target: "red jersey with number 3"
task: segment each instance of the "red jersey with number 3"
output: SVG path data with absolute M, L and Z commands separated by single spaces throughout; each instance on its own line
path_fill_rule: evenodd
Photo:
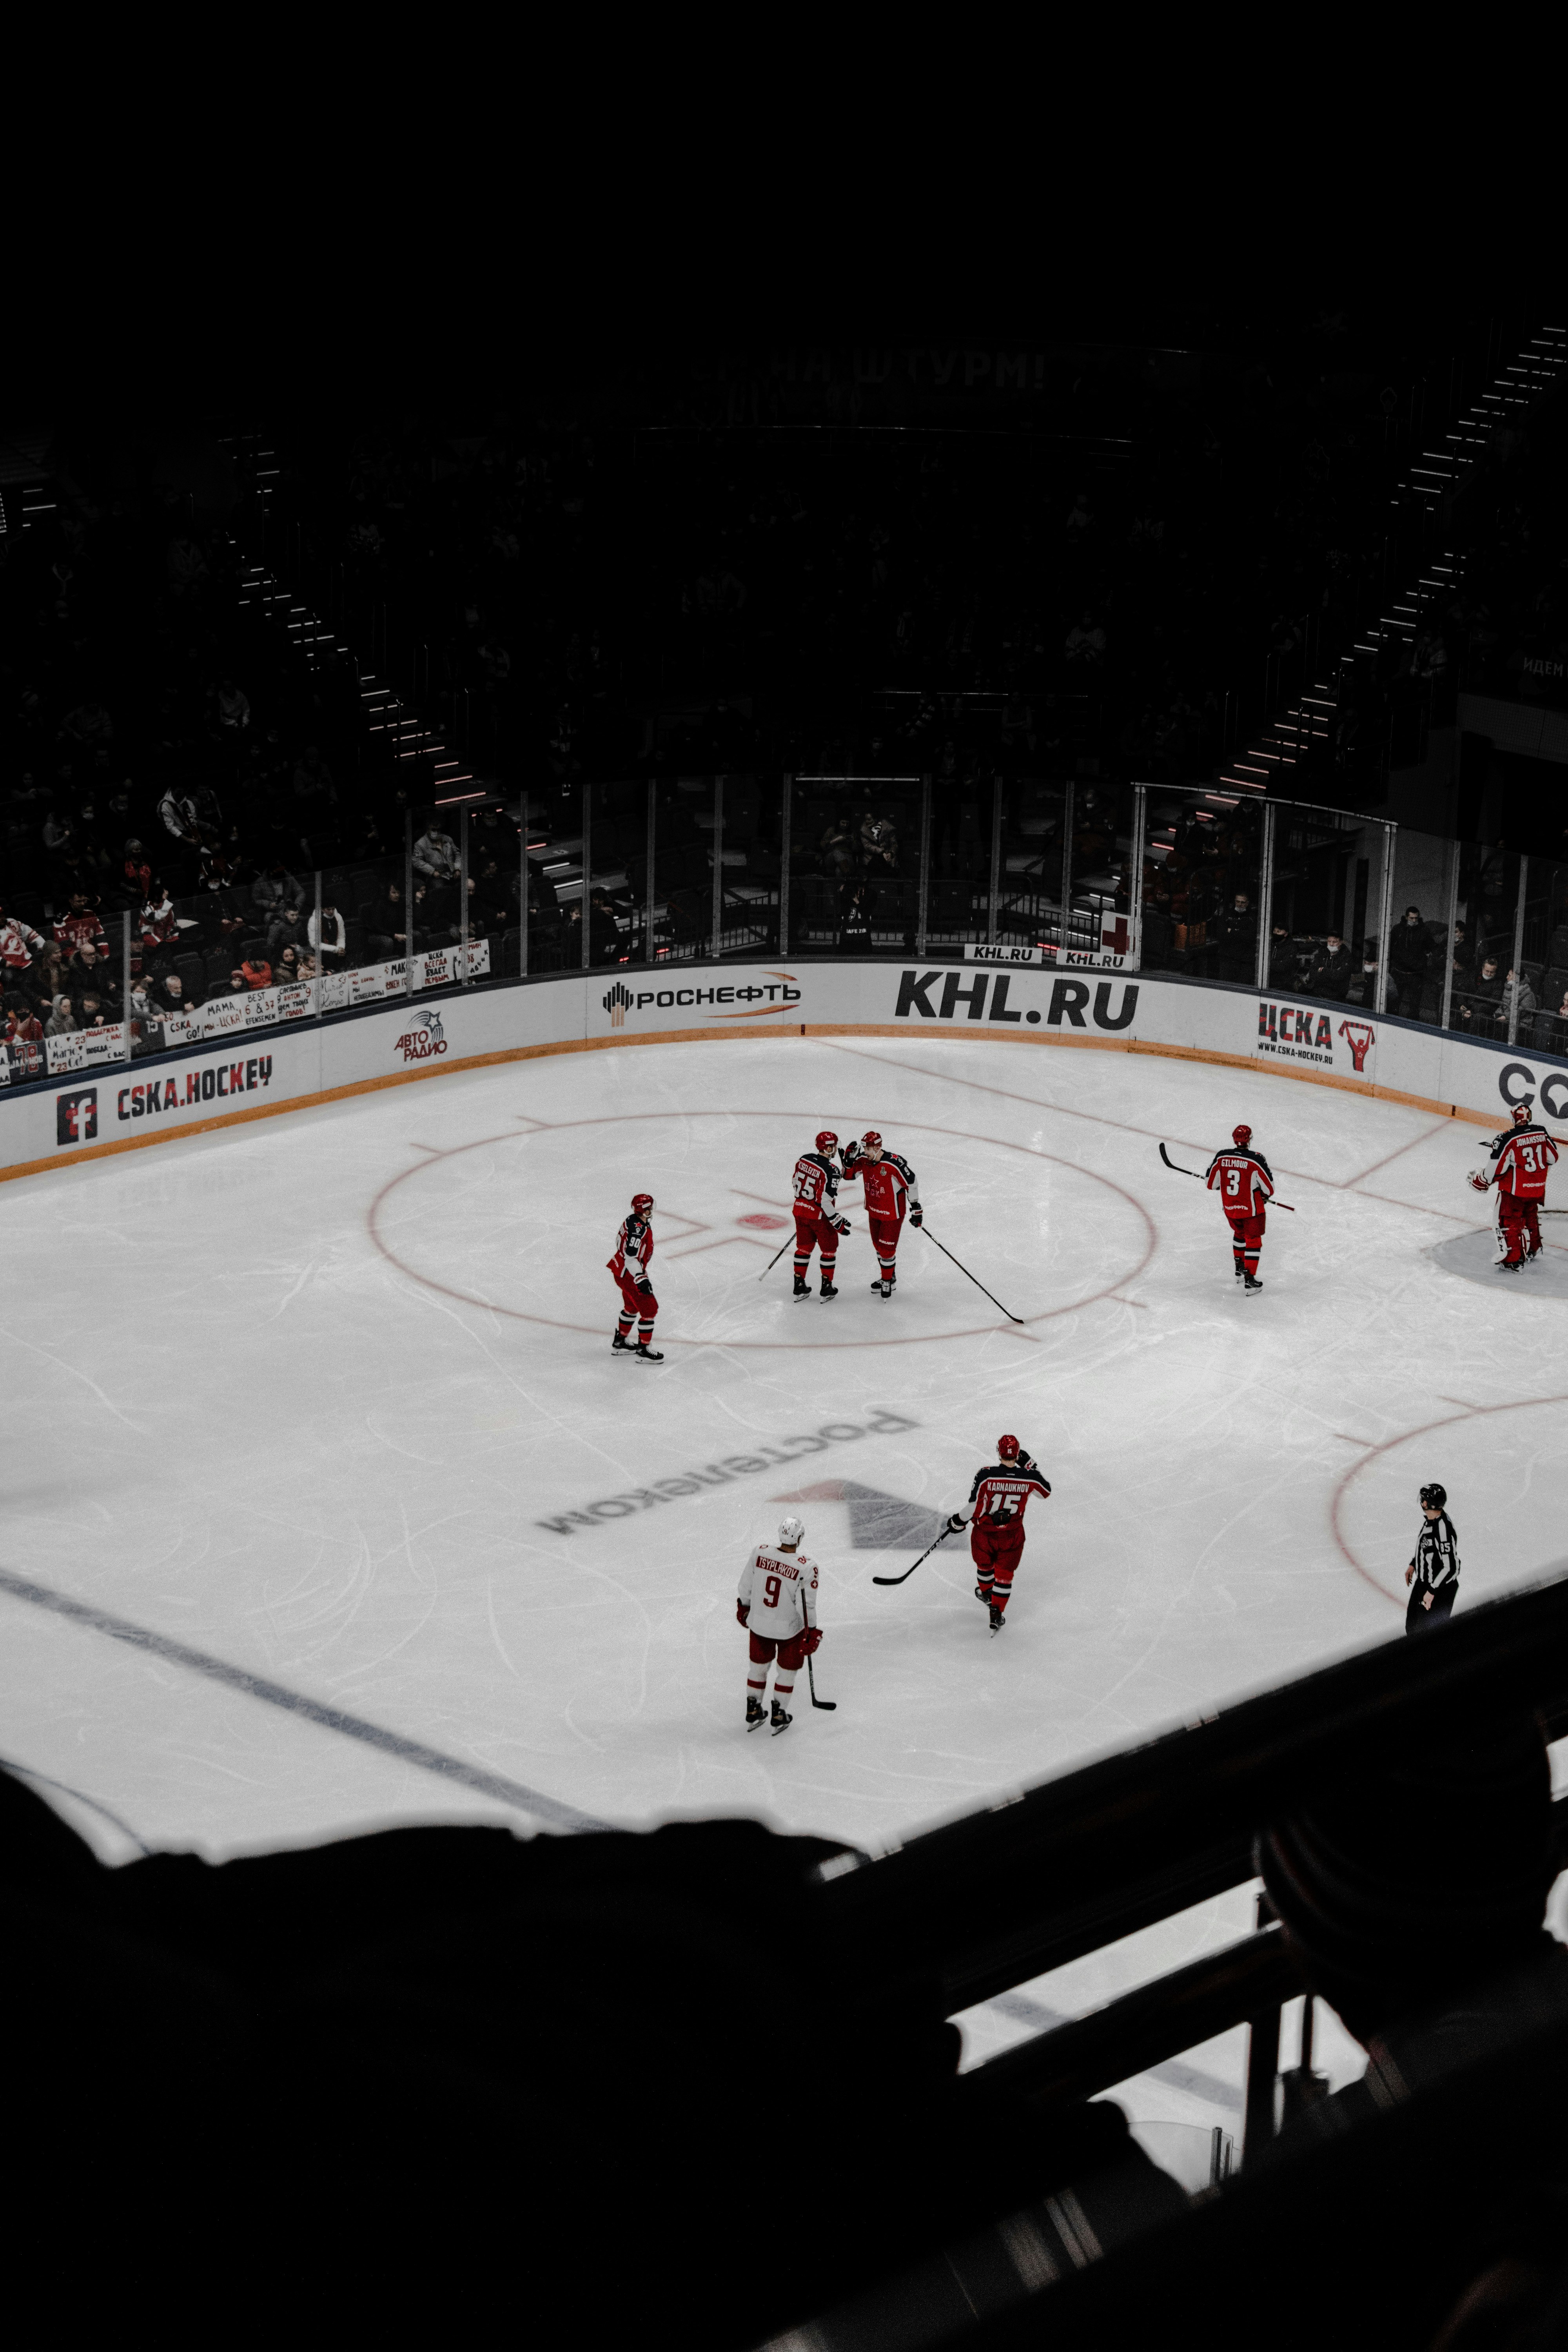
M 1538 1202 L 1543 1199 L 1549 1168 L 1559 1158 L 1556 1144 L 1543 1128 L 1532 1123 L 1520 1127 L 1505 1136 L 1494 1158 L 1494 1178 L 1500 1189 L 1522 1201 Z
M 1205 1179 L 1208 1188 L 1217 1192 L 1227 1217 L 1253 1216 L 1274 1193 L 1271 1173 L 1261 1153 L 1235 1147 L 1216 1153 L 1211 1162 Z

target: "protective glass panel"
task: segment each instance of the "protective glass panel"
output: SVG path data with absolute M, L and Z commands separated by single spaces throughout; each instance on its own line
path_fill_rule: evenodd
M 655 922 L 660 959 L 691 960 L 709 957 L 713 948 L 713 848 L 717 820 L 712 775 L 660 780 L 656 793 Z
M 1531 856 L 1526 876 L 1523 977 L 1516 1042 L 1536 1052 L 1568 1056 L 1568 864 Z
M 1261 804 L 1211 792 L 1190 792 L 1150 786 L 1147 800 L 1142 952 L 1142 968 L 1251 984 L 1255 977 L 1261 877 Z M 1079 787 L 1075 796 L 1073 896 L 1077 920 L 1125 905 L 1131 814 L 1110 802 L 1106 786 Z M 1080 795 L 1086 803 L 1081 816 L 1075 803 Z
M 1403 828 L 1394 836 L 1394 884 L 1386 951 L 1387 981 L 1384 1011 L 1407 1019 L 1435 1024 L 1440 1019 L 1450 917 L 1449 907 L 1454 868 L 1453 845 L 1438 836 Z
M 589 897 L 590 962 L 594 967 L 645 961 L 648 872 L 647 838 L 648 788 L 645 781 L 629 781 L 599 783 L 591 788 L 590 841 L 592 867 Z
M 1520 856 L 1500 846 L 1467 844 L 1461 847 L 1458 917 L 1454 936 L 1454 982 L 1451 993 L 1450 1026 L 1462 1034 L 1506 1041 L 1510 1025 L 1505 992 L 1512 959 L 1519 901 Z
M 726 774 L 722 779 L 721 805 L 722 897 L 721 953 L 742 954 L 771 950 L 777 940 L 781 783 L 776 775 Z
M 1376 931 L 1381 906 L 1384 826 L 1350 813 L 1300 803 L 1277 803 L 1273 812 L 1273 856 L 1268 891 L 1268 943 L 1265 984 L 1273 992 L 1373 1008 L 1377 991 Z
M 934 954 L 959 955 L 965 941 L 985 939 L 988 926 L 994 780 L 978 761 L 949 736 L 940 743 L 931 775 L 930 873 L 927 895 L 926 933 L 929 950 Z
M 1001 790 L 1001 830 L 995 929 L 996 942 L 1008 945 L 1060 945 L 1063 936 L 1061 916 L 1068 795 L 1067 783 L 1026 777 L 1006 779 Z
M 553 791 L 531 803 L 528 852 L 530 873 L 529 972 L 545 974 L 581 968 L 586 790 L 576 789 L 568 795 Z
M 1135 799 L 1130 783 L 1112 783 L 1093 778 L 1079 778 L 1072 786 L 1070 877 L 1068 916 L 1068 945 L 1099 957 L 1127 955 L 1131 949 L 1131 856 Z M 1255 901 L 1257 885 L 1255 869 L 1251 885 Z

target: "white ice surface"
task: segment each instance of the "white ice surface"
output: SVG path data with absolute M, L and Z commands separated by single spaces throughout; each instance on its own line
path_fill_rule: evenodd
M 222 1855 L 405 1821 L 542 1818 L 434 1769 L 441 1761 L 617 1825 L 726 1811 L 877 1846 L 1400 1630 L 1419 1483 L 1445 1482 L 1465 1558 L 1461 1605 L 1542 1572 L 1568 1550 L 1563 1301 L 1499 1276 L 1495 1292 L 1434 1262 L 1433 1246 L 1486 1222 L 1463 1177 L 1478 1162 L 1477 1129 L 1275 1076 L 1127 1055 L 910 1038 L 623 1048 L 459 1075 L 0 1186 L 1 1335 L 11 1370 L 6 1492 L 0 1588 L 0 1756 L 29 1770 L 107 1857 L 175 1846 Z M 824 1572 L 818 1688 L 839 1704 L 775 1740 L 741 1729 L 745 1644 L 731 1605 L 739 1559 L 802 1487 L 844 1478 L 933 1511 L 952 1508 L 1005 1428 L 1037 1453 L 1057 1491 L 1036 1507 L 1005 1633 L 990 1641 L 963 1549 L 947 1546 L 896 1591 L 870 1584 L 910 1555 L 850 1549 L 847 1505 L 799 1505 Z M 906 1234 L 894 1300 L 870 1294 L 871 1254 L 853 1186 L 837 1302 L 791 1302 L 788 1257 L 759 1283 L 784 1217 L 790 1166 L 824 1123 L 847 1135 L 875 1124 L 917 1166 L 932 1230 L 1026 1323 L 1020 1334 L 920 1234 Z M 1025 2007 L 1069 2015 L 1251 1926 L 1251 1895 L 1241 1890 L 964 2019 L 971 2058 L 1031 2030 Z M 1238 1297 L 1218 1205 L 1159 1160 L 1156 1139 L 1196 1167 L 1246 1118 L 1298 1213 L 1270 1213 L 1260 1297 Z M 630 1192 L 657 1195 L 659 1370 L 610 1359 L 616 1294 L 604 1265 Z M 1240 2032 L 1140 2082 L 1125 2101 L 1145 2121 L 1237 2121 Z M 802 1456 L 564 1535 L 539 1523 L 762 1448 Z M 853 1436 L 879 1410 L 911 1425 Z

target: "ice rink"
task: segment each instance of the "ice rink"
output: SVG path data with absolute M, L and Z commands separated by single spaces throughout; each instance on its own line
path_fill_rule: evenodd
M 108 1859 L 170 1846 L 220 1855 L 398 1822 L 489 1818 L 532 1829 L 735 1812 L 875 1847 L 1352 1649 L 1400 1636 L 1419 1483 L 1444 1482 L 1465 1558 L 1460 1610 L 1568 1554 L 1565 1284 L 1486 1273 L 1485 1205 L 1465 1188 L 1481 1129 L 1275 1075 L 1090 1050 L 870 1037 L 623 1047 L 457 1074 L 0 1186 L 11 1406 L 0 1591 L 0 1756 L 32 1773 Z M 1012 1327 L 920 1233 L 905 1233 L 895 1298 L 882 1302 L 855 1186 L 836 1303 L 792 1302 L 785 1240 L 790 1168 L 824 1124 L 846 1137 L 874 1125 L 916 1168 L 931 1230 L 1021 1318 Z M 742 1731 L 745 1641 L 732 1612 L 740 1559 L 798 1496 L 823 1570 L 818 1687 L 837 1712 L 799 1711 L 783 1739 Z M 1037 1454 L 1056 1493 L 1035 1506 L 1005 1632 L 991 1640 L 961 1538 L 893 1591 L 869 1580 L 907 1565 L 1007 1429 Z M 1241 1892 L 966 2019 L 974 2054 L 1251 1925 Z M 1270 1213 L 1259 1297 L 1238 1296 L 1218 1204 L 1160 1161 L 1157 1140 L 1195 1168 L 1246 1118 L 1296 1213 Z M 604 1265 L 633 1190 L 656 1194 L 658 1370 L 610 1358 L 616 1291 Z M 1139 2119 L 1237 2120 L 1240 2033 L 1138 2085 Z

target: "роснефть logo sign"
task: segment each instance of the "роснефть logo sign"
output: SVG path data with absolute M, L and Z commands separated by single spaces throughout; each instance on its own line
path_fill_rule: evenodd
M 652 1005 L 658 1009 L 742 1006 L 742 1012 L 721 1011 L 718 1017 L 727 1020 L 758 1018 L 779 1013 L 799 1003 L 803 992 L 792 975 L 776 971 L 768 984 L 750 983 L 678 987 L 632 992 L 619 980 L 601 1000 L 614 1028 L 624 1027 L 627 1013 Z

